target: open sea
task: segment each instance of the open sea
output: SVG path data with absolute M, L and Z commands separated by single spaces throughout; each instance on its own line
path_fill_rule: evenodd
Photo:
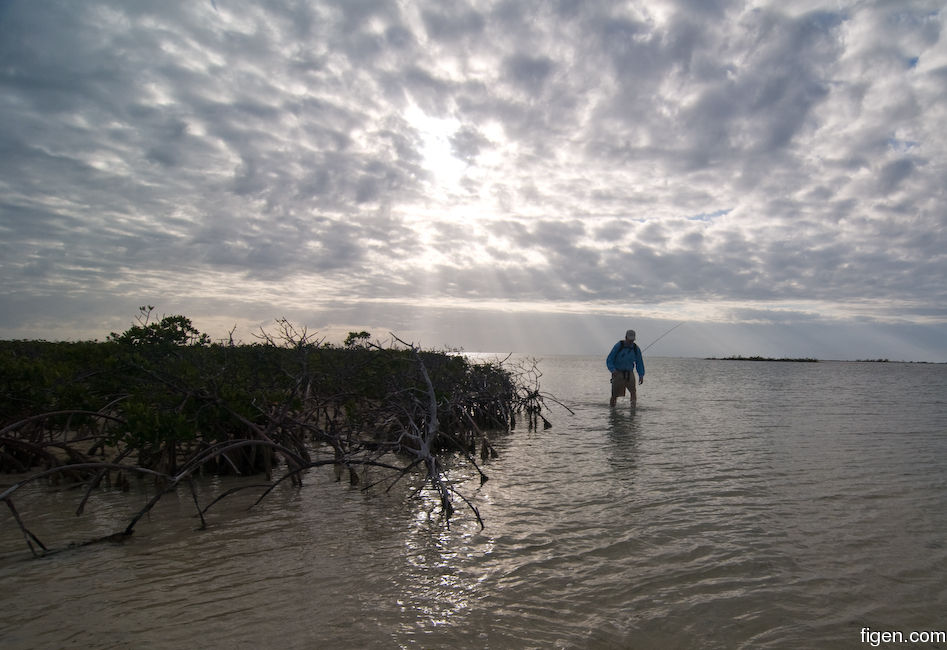
M 259 491 L 233 494 L 208 512 L 208 530 L 198 531 L 191 494 L 167 495 L 125 544 L 101 543 L 34 559 L 7 508 L 0 515 L 0 649 L 48 648 L 283 648 L 845 648 L 900 647 L 947 648 L 947 571 L 947 364 L 725 361 L 648 357 L 635 413 L 623 402 L 611 410 L 604 354 L 599 357 L 539 357 L 540 385 L 575 414 L 549 400 L 551 429 L 518 429 L 493 437 L 499 456 L 482 463 L 489 480 L 481 486 L 475 471 L 459 462 L 450 476 L 486 522 L 483 530 L 462 500 L 448 530 L 429 496 L 411 497 L 412 485 L 400 483 L 387 493 L 334 482 L 330 470 L 310 472 L 302 489 L 280 488 L 249 510 Z M 59 547 L 121 530 L 148 497 L 142 490 L 97 492 L 80 518 L 73 514 L 83 491 L 36 487 L 13 498 L 22 519 L 48 546 Z M 202 504 L 240 481 L 209 480 L 199 487 Z M 919 644 L 885 643 L 882 633 L 918 634 Z

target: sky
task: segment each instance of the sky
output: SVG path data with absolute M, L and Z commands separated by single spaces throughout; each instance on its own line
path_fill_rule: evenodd
M 180 0 L 0 0 L 0 339 L 101 340 L 132 325 L 140 305 L 155 305 L 155 315 L 184 314 L 212 337 L 252 342 L 282 317 L 331 344 L 360 329 L 383 339 L 391 333 L 427 348 L 541 354 L 603 354 L 632 327 L 649 355 L 703 357 L 737 355 L 947 362 L 947 7 L 942 0 L 657 0 L 613 2 L 594 0 Z

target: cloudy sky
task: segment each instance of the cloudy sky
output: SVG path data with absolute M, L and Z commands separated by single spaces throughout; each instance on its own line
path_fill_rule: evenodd
M 216 338 L 236 326 L 241 340 L 283 316 L 335 342 L 355 328 L 398 335 L 430 347 L 541 353 L 602 353 L 631 326 L 645 346 L 681 322 L 648 353 L 676 356 L 747 354 L 947 361 L 947 9 L 943 0 L 631 0 L 333 0 L 0 0 L 0 338 L 99 339 L 130 325 L 139 305 L 155 304 L 157 314 L 183 313 Z

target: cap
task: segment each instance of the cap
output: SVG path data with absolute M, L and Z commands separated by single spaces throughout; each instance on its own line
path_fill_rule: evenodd
M 627 330 L 625 337 L 627 341 L 628 340 L 634 341 L 636 336 L 636 332 L 632 329 Z

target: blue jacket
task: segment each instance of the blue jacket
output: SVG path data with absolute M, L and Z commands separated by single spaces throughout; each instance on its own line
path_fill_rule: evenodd
M 641 350 L 637 344 L 633 343 L 630 347 L 625 345 L 625 341 L 621 340 L 615 344 L 606 359 L 606 366 L 610 372 L 621 371 L 630 371 L 636 369 L 639 377 L 644 377 L 645 371 Z

